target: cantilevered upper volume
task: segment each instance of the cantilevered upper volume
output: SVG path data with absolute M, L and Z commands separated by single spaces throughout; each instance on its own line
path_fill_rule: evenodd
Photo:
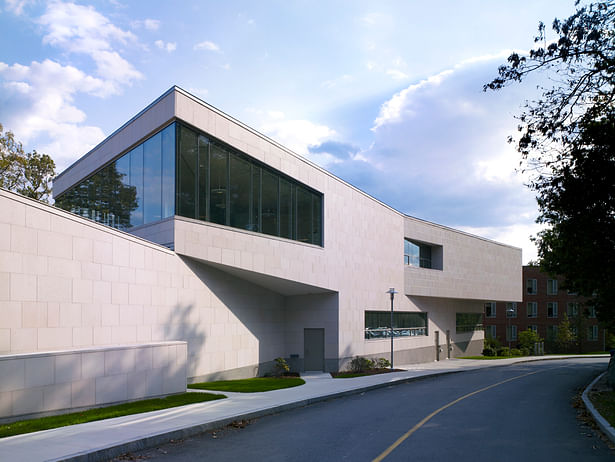
M 354 356 L 390 357 L 391 331 L 394 335 L 395 364 L 439 360 L 482 350 L 482 315 L 485 301 L 521 301 L 521 250 L 400 213 L 178 87 L 173 87 L 56 178 L 53 191 L 58 209 L 31 204 L 2 191 L 3 207 L 32 209 L 42 216 L 53 215 L 53 227 L 37 230 L 40 257 L 62 259 L 55 281 L 61 295 L 46 287 L 47 282 L 31 264 L 14 270 L 15 290 L 10 291 L 11 304 L 22 309 L 32 301 L 49 313 L 55 309 L 80 315 L 61 315 L 43 329 L 28 331 L 18 326 L 7 347 L 8 352 L 104 345 L 172 340 L 188 341 L 187 373 L 190 378 L 248 376 L 265 372 L 275 358 L 284 357 L 295 370 L 338 370 Z M 41 279 L 43 287 L 29 299 L 21 292 L 21 282 Z M 14 213 L 2 214 L 16 234 L 28 226 Z M 392 327 L 388 288 L 396 288 Z M 17 237 L 14 253 L 26 252 Z M 32 342 L 11 340 L 34 335 Z

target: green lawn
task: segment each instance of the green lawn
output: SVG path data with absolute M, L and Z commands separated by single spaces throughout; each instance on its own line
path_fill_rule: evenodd
M 79 412 L 19 421 L 0 425 L 0 438 L 20 434 L 27 433 L 94 421 L 116 417 L 152 411 L 219 399 L 227 398 L 223 395 L 206 393 L 183 393 L 162 398 L 147 399 L 128 403 L 92 409 Z
M 589 393 L 590 400 L 594 406 L 603 417 L 608 421 L 611 426 L 615 427 L 615 391 L 606 391 L 602 392 L 594 393 Z
M 280 389 L 293 387 L 305 384 L 303 379 L 295 377 L 259 377 L 255 378 L 197 383 L 188 385 L 188 388 L 221 391 L 246 393 L 257 392 L 262 392 Z

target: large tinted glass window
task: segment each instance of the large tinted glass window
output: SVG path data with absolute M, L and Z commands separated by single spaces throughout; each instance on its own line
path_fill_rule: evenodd
M 265 169 L 262 170 L 261 205 L 261 232 L 267 234 L 278 235 L 278 176 Z
M 228 177 L 228 153 L 224 148 L 217 144 L 212 144 L 210 150 L 210 195 L 209 199 L 210 203 L 210 210 L 209 221 L 221 224 L 228 224 L 226 219 L 227 213 L 228 187 L 227 183 Z
M 197 172 L 197 158 L 198 154 L 197 143 L 197 136 L 194 132 L 181 126 L 179 133 L 179 178 L 178 183 L 177 206 L 178 214 L 185 217 L 194 218 L 197 204 L 196 190 Z
M 293 186 L 290 182 L 280 177 L 280 236 L 283 237 L 293 239 L 293 212 L 294 208 Z
M 229 183 L 230 195 L 230 226 L 245 229 L 250 229 L 251 187 L 251 165 L 245 160 L 236 155 L 230 154 L 230 179 Z
M 208 206 L 208 187 L 209 155 L 209 140 L 203 136 L 199 136 L 198 141 L 198 152 L 199 150 L 198 163 L 199 166 L 198 171 L 198 217 L 201 220 L 207 220 L 208 218 L 207 214 Z
M 261 168 L 256 165 L 252 165 L 252 199 L 251 222 L 250 230 L 257 232 L 261 232 L 260 220 L 261 212 L 260 214 L 261 204 Z
M 312 244 L 321 245 L 322 241 L 322 198 L 316 194 L 312 194 L 313 213 L 312 232 Z
M 144 182 L 144 196 L 143 200 L 144 210 L 144 222 L 147 223 L 160 220 L 162 216 L 162 134 L 158 133 L 146 141 L 143 145 L 144 166 L 143 169 L 145 181 Z
M 143 217 L 143 145 L 139 145 L 130 152 L 130 185 L 135 187 L 137 204 L 136 208 L 132 211 L 130 221 L 132 226 L 138 226 L 144 224 Z
M 313 216 L 312 195 L 309 191 L 302 187 L 296 186 L 296 193 L 297 197 L 296 202 L 296 239 L 302 242 L 312 243 L 312 220 Z
M 162 195 L 161 199 L 162 205 L 162 217 L 165 218 L 175 215 L 175 164 L 176 158 L 175 133 L 176 127 L 173 123 L 162 131 Z

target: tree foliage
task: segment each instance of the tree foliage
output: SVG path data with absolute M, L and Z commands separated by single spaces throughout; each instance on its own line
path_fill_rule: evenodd
M 13 132 L 8 131 L 3 134 L 3 128 L 0 123 L 0 186 L 38 200 L 48 202 L 51 192 L 52 180 L 55 174 L 55 164 L 51 157 L 45 154 L 39 154 L 36 150 L 26 153 L 21 143 L 15 140 Z
M 552 83 L 552 87 L 542 87 L 542 96 L 535 101 L 527 102 L 519 119 L 519 137 L 514 140 L 521 155 L 521 168 L 531 174 L 529 186 L 536 191 L 539 208 L 538 222 L 548 226 L 535 239 L 542 268 L 549 273 L 564 275 L 567 288 L 593 299 L 599 318 L 606 323 L 615 323 L 615 232 L 615 0 L 602 1 L 584 6 L 577 0 L 575 13 L 565 20 L 555 19 L 551 28 L 556 37 L 551 41 L 544 23 L 540 23 L 534 47 L 527 55 L 511 54 L 506 65 L 500 66 L 497 77 L 483 88 L 497 90 L 511 83 L 520 82 L 533 73 L 540 73 Z

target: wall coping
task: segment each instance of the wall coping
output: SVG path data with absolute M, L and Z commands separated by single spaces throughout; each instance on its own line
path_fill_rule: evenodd
M 0 355 L 0 361 L 1 361 L 36 358 L 41 357 L 55 356 L 86 353 L 102 352 L 120 350 L 136 349 L 148 347 L 180 345 L 186 345 L 187 341 L 163 341 L 159 342 L 155 342 L 132 344 L 111 345 L 91 347 L 57 350 L 43 351 L 27 353 L 19 353 L 4 355 Z

